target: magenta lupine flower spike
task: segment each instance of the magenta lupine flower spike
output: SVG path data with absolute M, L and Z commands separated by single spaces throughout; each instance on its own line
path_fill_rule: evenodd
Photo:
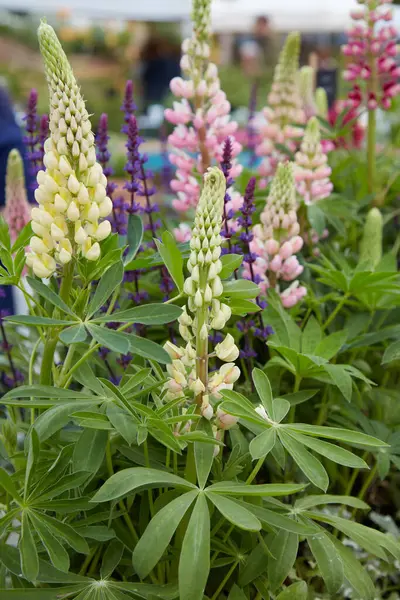
M 328 161 L 327 156 L 323 151 L 321 143 L 320 126 L 317 117 L 312 117 L 308 122 L 300 149 L 296 154 L 295 159 L 294 171 L 297 190 L 300 195 L 306 204 L 309 205 L 329 196 L 333 190 L 333 185 L 330 181 L 331 169 L 327 163 Z
M 349 106 L 357 108 L 361 105 L 366 106 L 370 110 L 375 110 L 378 106 L 383 109 L 389 109 L 392 103 L 392 99 L 400 93 L 400 85 L 399 81 L 400 69 L 396 61 L 397 50 L 396 46 L 397 30 L 391 22 L 392 14 L 388 5 L 391 4 L 391 0 L 357 0 L 358 4 L 363 5 L 351 13 L 354 23 L 348 33 L 348 42 L 342 49 L 344 55 L 349 57 L 350 61 L 344 73 L 344 79 L 354 83 L 353 88 L 349 94 Z
M 221 163 L 224 143 L 227 137 L 231 137 L 237 129 L 237 123 L 230 119 L 230 104 L 220 86 L 217 67 L 210 60 L 211 0 L 193 0 L 193 32 L 191 37 L 183 42 L 182 51 L 181 68 L 187 79 L 173 78 L 170 85 L 172 93 L 180 100 L 174 102 L 173 108 L 165 111 L 165 118 L 176 127 L 169 137 L 169 143 L 172 150 L 170 157 L 171 162 L 176 168 L 175 178 L 171 181 L 171 189 L 178 195 L 173 201 L 174 208 L 179 211 L 185 211 L 197 205 L 200 192 L 200 183 L 202 176 L 210 165 Z M 232 166 L 229 177 L 235 178 L 241 171 L 241 167 L 235 159 L 241 150 L 240 144 L 232 136 Z
M 261 290 L 265 293 L 270 288 L 276 289 L 280 295 L 284 307 L 289 308 L 295 305 L 306 293 L 306 289 L 299 285 L 297 278 L 302 272 L 303 268 L 295 255 L 300 251 L 303 245 L 303 240 L 299 235 L 300 228 L 297 220 L 296 207 L 295 184 L 292 163 L 287 163 L 279 165 L 270 190 L 264 210 L 261 216 L 261 223 L 253 228 L 254 239 L 250 243 L 250 250 L 258 255 L 252 266 L 254 274 L 259 276 Z M 291 284 L 283 290 L 281 284 L 287 282 Z M 248 279 L 251 273 L 246 273 Z
M 300 35 L 296 31 L 288 36 L 276 67 L 271 91 L 268 97 L 268 106 L 263 110 L 267 122 L 261 129 L 262 139 L 257 148 L 257 154 L 263 158 L 260 168 L 260 174 L 264 177 L 272 177 L 279 162 L 283 160 L 282 155 L 276 145 L 283 145 L 293 152 L 297 146 L 297 140 L 302 134 L 302 130 L 295 124 L 302 124 L 306 121 L 299 89 L 299 78 L 298 74 L 300 42 Z
M 9 230 L 12 243 L 14 243 L 21 231 L 30 220 L 30 208 L 27 199 L 22 157 L 18 151 L 15 149 L 10 152 L 8 156 L 6 178 L 6 203 L 4 211 L 4 218 L 9 227 Z

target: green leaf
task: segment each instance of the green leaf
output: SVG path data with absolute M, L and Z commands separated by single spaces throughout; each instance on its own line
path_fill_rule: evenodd
M 140 216 L 135 214 L 129 214 L 128 221 L 127 239 L 128 245 L 128 250 L 123 259 L 123 262 L 125 266 L 134 259 L 140 246 L 142 242 L 144 230 L 142 220 Z
M 249 448 L 252 458 L 255 460 L 267 455 L 271 451 L 275 444 L 276 440 L 276 433 L 275 429 L 271 428 L 264 431 L 253 439 L 250 443 Z
M 138 427 L 132 416 L 124 410 L 113 403 L 108 403 L 106 409 L 106 413 L 109 420 L 112 424 L 117 432 L 124 438 L 126 442 L 130 445 L 136 442 L 138 430 Z
M 320 236 L 322 235 L 326 226 L 325 218 L 324 214 L 320 208 L 315 204 L 307 206 L 307 218 L 310 225 L 316 232 Z
M 323 358 L 329 360 L 338 354 L 342 347 L 345 343 L 347 339 L 348 333 L 346 330 L 344 330 L 332 334 L 323 338 L 321 342 L 319 343 L 315 349 L 314 354 Z
M 333 495 L 329 495 L 312 495 L 306 496 L 297 500 L 295 504 L 296 508 L 305 509 L 321 505 L 332 504 L 341 504 L 352 507 L 362 509 L 369 509 L 369 505 L 357 498 L 351 496 Z
M 223 282 L 223 295 L 230 298 L 241 299 L 252 299 L 257 297 L 260 293 L 260 288 L 254 283 L 250 281 L 243 279 L 237 279 L 239 280 L 227 281 Z
M 33 233 L 31 225 L 31 222 L 28 222 L 19 233 L 17 238 L 12 246 L 11 251 L 12 255 L 19 251 L 17 250 L 23 249 L 28 246 Z
M 54 386 L 38 385 L 33 385 L 31 386 L 21 386 L 10 391 L 2 397 L 2 403 L 9 398 L 54 398 L 66 400 L 89 400 L 91 399 L 96 400 L 96 398 L 89 394 L 74 390 L 52 387 Z
M 277 532 L 269 547 L 272 556 L 268 556 L 268 576 L 271 589 L 276 590 L 284 582 L 295 562 L 298 550 L 298 537 L 296 534 L 281 530 Z
M 229 301 L 229 306 L 231 309 L 233 315 L 245 316 L 252 313 L 259 312 L 261 309 L 256 302 L 250 300 L 231 298 Z
M 244 587 L 253 582 L 263 575 L 268 566 L 267 559 L 271 554 L 268 546 L 269 544 L 269 540 L 267 536 L 261 537 L 259 536 L 260 543 L 256 544 L 246 558 L 244 565 L 241 565 L 238 581 L 240 586 Z
M 142 369 L 133 375 L 129 375 L 125 377 L 122 382 L 123 383 L 122 388 L 122 393 L 126 394 L 146 380 L 146 378 L 151 374 L 151 369 L 147 368 L 146 369 Z
M 13 315 L 4 318 L 4 320 L 17 324 L 31 326 L 53 327 L 60 326 L 71 325 L 71 321 L 66 320 L 43 317 L 31 315 Z
M 30 428 L 29 434 L 27 438 L 28 450 L 28 454 L 26 467 L 24 489 L 24 498 L 26 498 L 32 473 L 33 475 L 32 471 L 37 463 L 38 463 L 40 451 L 40 443 L 39 438 L 37 432 L 34 428 Z
M 167 548 L 179 524 L 198 494 L 198 490 L 193 490 L 173 500 L 161 509 L 152 519 L 148 525 L 144 533 L 135 547 L 132 558 L 133 565 L 140 578 L 143 579 L 148 575 L 159 561 Z
M 324 491 L 328 488 L 329 480 L 327 473 L 325 469 L 318 459 L 317 459 L 305 449 L 303 445 L 293 438 L 292 436 L 281 429 L 279 432 L 279 436 L 282 443 L 301 470 L 312 483 Z
M 367 464 L 364 460 L 347 450 L 333 444 L 300 434 L 291 431 L 290 435 L 303 445 L 310 448 L 319 454 L 336 463 L 346 466 L 359 469 L 367 469 L 369 468 Z
M 113 430 L 113 426 L 109 421 L 106 415 L 102 413 L 87 411 L 77 411 L 71 413 L 71 418 L 80 426 L 84 428 L 96 429 L 101 430 Z
M 382 360 L 383 365 L 396 361 L 400 359 L 400 340 L 398 340 L 389 345 L 385 350 Z
M 101 568 L 100 572 L 102 580 L 103 579 L 109 578 L 113 573 L 116 568 L 119 564 L 122 558 L 124 550 L 124 546 L 122 542 L 117 539 L 110 540 L 110 542 L 103 556 Z
M 194 485 L 175 475 L 154 469 L 136 467 L 138 468 L 130 468 L 122 470 L 110 477 L 96 493 L 92 500 L 94 502 L 105 502 L 121 498 L 134 491 L 137 492 L 143 489 L 150 489 L 156 487 L 174 487 L 183 488 L 188 490 L 197 489 Z
M 273 400 L 274 411 L 276 420 L 279 424 L 282 421 L 289 411 L 291 407 L 290 403 L 288 400 L 281 398 L 277 398 Z
M 85 388 L 87 388 L 93 391 L 98 395 L 102 396 L 104 394 L 104 390 L 99 380 L 95 375 L 92 368 L 88 362 L 83 362 L 74 372 L 74 378 Z
M 260 531 L 261 527 L 260 521 L 248 510 L 242 505 L 236 501 L 224 496 L 210 492 L 206 492 L 208 498 L 216 507 L 223 516 L 232 524 L 243 530 L 252 531 Z
M 60 571 L 56 569 L 49 563 L 43 560 L 39 559 L 39 572 L 36 579 L 38 582 L 55 584 L 60 583 L 70 583 L 68 584 L 79 583 L 87 584 L 91 581 L 84 577 L 72 572 L 66 573 Z M 0 545 L 0 560 L 10 572 L 18 576 L 22 575 L 21 574 L 20 554 L 16 548 L 4 543 Z M 40 588 L 40 592 L 45 591 L 44 588 Z
M 243 256 L 235 254 L 226 254 L 221 257 L 222 269 L 220 273 L 219 272 L 219 277 L 223 280 L 228 278 L 237 269 L 241 266 L 243 260 Z
M 8 473 L 3 469 L 5 468 L 0 467 L 0 487 L 4 489 L 18 504 L 23 504 L 23 499 L 19 494 L 15 486 L 13 481 Z
M 59 334 L 59 338 L 63 343 L 67 345 L 77 343 L 85 342 L 87 337 L 87 333 L 85 328 L 83 324 L 79 324 L 65 329 Z
M 69 555 L 60 542 L 54 536 L 42 522 L 41 518 L 33 512 L 30 512 L 30 518 L 39 536 L 54 567 L 64 572 L 68 572 L 70 565 Z
M 0 589 L 1 599 L 4 600 L 58 600 L 64 597 L 68 597 L 67 594 L 77 594 L 82 588 L 82 584 L 78 585 L 72 586 L 66 586 L 59 588 L 46 589 L 40 588 L 10 589 Z M 76 600 L 78 600 L 78 596 L 74 596 Z M 81 596 L 79 596 L 80 600 L 81 600 Z
M 109 329 L 90 323 L 86 323 L 86 327 L 93 338 L 100 344 L 118 353 L 127 354 L 130 348 L 130 342 L 126 334 Z
M 317 563 L 321 575 L 325 582 L 329 593 L 332 595 L 336 594 L 340 589 L 344 580 L 344 574 L 342 561 L 333 543 L 325 533 L 321 533 L 307 538 L 308 544 L 313 555 Z
M 320 326 L 318 322 L 315 317 L 311 316 L 306 325 L 301 337 L 301 352 L 304 354 L 314 354 L 316 348 L 320 342 L 322 337 L 322 331 Z
M 87 309 L 87 318 L 89 318 L 103 306 L 123 280 L 124 271 L 122 262 L 117 262 L 110 267 L 101 278 L 97 286 L 94 294 Z
M 261 506 L 238 500 L 237 500 L 241 505 L 251 511 L 268 530 L 271 528 L 280 529 L 301 535 L 305 535 L 313 533 L 315 529 L 312 529 L 306 525 L 297 521 L 290 517 Z
M 182 255 L 172 234 L 168 231 L 164 231 L 162 235 L 162 241 L 156 239 L 155 241 L 159 253 L 167 269 L 175 283 L 179 291 L 182 292 L 184 283 L 183 264 L 183 260 Z
M 30 527 L 30 523 L 28 517 L 27 512 L 22 512 L 21 535 L 19 542 L 19 548 L 21 556 L 21 567 L 24 578 L 31 582 L 35 582 L 39 571 L 39 561 L 36 547 Z
M 89 547 L 85 539 L 71 526 L 64 522 L 58 520 L 42 513 L 40 518 L 47 527 L 56 537 L 60 537 L 77 552 L 83 554 L 89 554 Z
M 214 455 L 215 445 L 197 440 L 194 444 L 194 452 L 195 462 L 198 484 L 201 489 L 205 487 L 214 459 Z M 210 423 L 205 418 L 198 422 L 196 433 L 200 432 L 209 439 L 215 440 Z
M 79 319 L 68 306 L 61 298 L 59 295 L 54 292 L 51 288 L 40 281 L 31 277 L 27 277 L 27 282 L 31 288 L 35 291 L 42 297 L 63 312 L 70 315 L 75 319 Z
M 137 354 L 145 358 L 156 361 L 162 364 L 171 364 L 171 358 L 164 348 L 149 339 L 132 334 L 126 334 L 129 344 L 130 350 L 133 354 Z
M 178 319 L 182 312 L 181 308 L 172 304 L 148 304 L 135 307 L 122 311 L 118 311 L 105 316 L 99 317 L 93 320 L 98 323 L 116 322 L 117 323 L 136 323 L 148 325 L 158 325 L 172 322 Z
M 257 368 L 255 368 L 252 373 L 252 377 L 256 390 L 265 409 L 270 419 L 275 420 L 275 419 L 272 390 L 269 380 L 267 376 L 264 372 Z
M 326 364 L 323 368 L 330 376 L 332 380 L 333 384 L 337 386 L 347 401 L 351 402 L 352 394 L 352 378 L 346 370 L 342 365 Z
M 179 564 L 179 596 L 180 600 L 202 600 L 210 569 L 210 517 L 207 502 L 205 495 L 201 493 L 198 497 L 189 522 L 183 542 L 182 547 Z
M 304 402 L 310 399 L 315 396 L 318 390 L 313 390 L 302 390 L 301 391 L 288 394 L 280 396 L 279 398 L 287 400 L 291 406 L 295 406 Z
M 231 589 L 228 598 L 228 600 L 247 600 L 247 597 L 243 591 L 235 584 L 234 584 Z
M 281 426 L 280 431 L 284 428 L 291 429 L 295 431 L 309 435 L 331 439 L 357 445 L 368 447 L 388 447 L 388 444 L 374 437 L 368 435 L 361 432 L 338 428 L 303 424 L 298 424 L 288 425 L 286 424 Z
M 273 484 L 249 485 L 232 482 L 218 482 L 206 488 L 206 491 L 224 495 L 243 496 L 258 496 L 262 497 L 269 496 L 283 496 L 296 493 L 304 489 L 305 485 L 299 484 Z
M 303 581 L 298 581 L 288 587 L 277 596 L 276 600 L 307 600 L 308 596 L 308 589 L 307 584 Z
M 108 436 L 108 432 L 100 429 L 85 429 L 82 432 L 75 446 L 72 460 L 74 471 L 84 471 L 92 473 L 96 473 L 100 467 L 104 458 Z
M 373 600 L 376 596 L 375 587 L 370 577 L 357 559 L 355 558 L 353 550 L 345 546 L 338 540 L 333 535 L 327 534 L 334 545 L 341 558 L 344 571 L 344 576 L 362 600 Z

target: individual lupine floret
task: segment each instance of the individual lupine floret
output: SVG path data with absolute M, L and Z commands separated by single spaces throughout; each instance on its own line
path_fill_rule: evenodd
M 298 73 L 300 42 L 300 35 L 295 31 L 288 36 L 276 67 L 271 91 L 268 97 L 268 106 L 263 110 L 267 122 L 261 129 L 262 139 L 256 150 L 258 156 L 265 157 L 260 166 L 260 174 L 264 177 L 269 177 L 273 175 L 282 157 L 277 145 L 284 145 L 292 151 L 296 151 L 297 141 L 303 131 L 295 124 L 302 124 L 306 121 L 299 89 Z
M 328 164 L 328 159 L 322 148 L 319 122 L 316 117 L 312 117 L 308 122 L 299 152 L 296 153 L 295 158 L 294 172 L 297 190 L 307 206 L 329 196 L 332 192 L 333 186 L 329 178 L 331 174 L 331 169 Z
M 220 86 L 217 66 L 210 61 L 211 13 L 211 0 L 193 0 L 193 31 L 191 37 L 185 40 L 182 45 L 181 69 L 186 78 L 176 77 L 170 83 L 171 91 L 180 100 L 173 103 L 173 108 L 165 111 L 165 118 L 176 127 L 169 137 L 169 143 L 172 148 L 169 161 L 176 167 L 175 177 L 171 182 L 171 189 L 178 195 L 173 201 L 174 209 L 184 212 L 197 205 L 200 193 L 200 178 L 212 163 L 221 163 L 225 139 L 234 134 L 238 126 L 230 117 L 231 106 Z M 235 159 L 241 150 L 241 145 L 232 138 L 232 152 L 233 160 L 229 175 L 234 179 L 241 171 L 241 167 Z
M 35 234 L 31 241 L 31 247 L 27 257 L 27 263 L 38 277 L 49 277 L 56 271 L 57 265 L 66 265 L 74 257 L 82 256 L 89 260 L 97 260 L 100 255 L 99 243 L 111 233 L 111 226 L 108 220 L 100 221 L 112 212 L 112 203 L 106 192 L 107 181 L 100 165 L 96 160 L 94 138 L 85 104 L 65 54 L 52 27 L 42 21 L 38 33 L 40 48 L 44 61 L 50 96 L 50 136 L 44 144 L 45 155 L 44 159 L 45 171 L 39 171 L 37 178 L 39 186 L 34 194 L 39 206 L 32 209 L 32 228 Z
M 219 300 L 224 290 L 219 275 L 222 269 L 221 256 L 221 229 L 226 183 L 224 174 L 216 167 L 209 169 L 204 178 L 204 186 L 197 209 L 190 244 L 191 253 L 187 265 L 190 275 L 184 282 L 184 292 L 188 297 L 188 301 L 179 318 L 179 330 L 182 337 L 187 343 L 186 348 L 178 347 L 168 341 L 165 347 L 172 359 L 172 364 L 167 368 L 171 378 L 166 384 L 167 398 L 185 394 L 192 395 L 202 415 L 211 420 L 214 412 L 211 400 L 219 397 L 220 390 L 233 388 L 234 383 L 240 375 L 240 370 L 232 363 L 240 355 L 233 338 L 229 333 L 215 349 L 216 355 L 222 360 L 227 363 L 209 377 L 208 368 L 208 339 L 211 328 L 222 329 L 231 316 L 231 308 Z
M 25 184 L 23 160 L 18 150 L 14 149 L 8 154 L 6 177 L 5 200 L 4 218 L 9 228 L 11 242 L 14 243 L 22 229 L 30 222 L 30 208 L 27 199 L 27 194 Z
M 280 164 L 274 177 L 264 211 L 261 215 L 261 223 L 253 228 L 254 238 L 250 244 L 250 248 L 257 256 L 253 266 L 253 273 L 259 276 L 261 290 L 265 293 L 270 288 L 275 288 L 279 293 L 284 307 L 289 308 L 293 306 L 306 294 L 306 290 L 296 279 L 304 271 L 296 256 L 303 246 L 303 240 L 299 235 L 300 228 L 297 219 L 295 186 L 292 163 Z M 284 290 L 281 289 L 280 282 L 292 282 L 290 286 Z M 245 272 L 246 277 L 251 274 Z

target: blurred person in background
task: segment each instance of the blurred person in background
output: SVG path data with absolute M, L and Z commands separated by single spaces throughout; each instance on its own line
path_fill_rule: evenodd
M 252 33 L 244 36 L 239 40 L 239 55 L 240 63 L 245 74 L 250 77 L 257 78 L 261 76 L 267 65 L 271 65 L 274 59 L 273 52 L 272 35 L 269 17 L 261 16 L 256 19 Z
M 180 75 L 180 50 L 176 48 L 172 42 L 157 35 L 151 35 L 147 42 L 142 49 L 141 58 L 140 76 L 143 93 L 144 110 L 147 112 L 149 107 L 153 105 L 161 105 L 169 92 L 169 84 L 172 78 Z

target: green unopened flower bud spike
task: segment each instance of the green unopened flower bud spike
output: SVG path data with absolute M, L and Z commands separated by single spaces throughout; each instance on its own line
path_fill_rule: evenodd
M 41 23 L 38 32 L 40 48 L 44 61 L 50 96 L 50 136 L 45 143 L 44 163 L 46 170 L 38 172 L 37 179 L 39 185 L 34 194 L 39 206 L 32 209 L 32 228 L 34 232 L 27 258 L 27 263 L 38 277 L 47 278 L 54 274 L 58 266 L 68 265 L 69 276 L 73 268 L 73 258 L 82 256 L 91 261 L 97 260 L 100 255 L 99 243 L 111 233 L 110 221 L 99 221 L 109 215 L 113 204 L 106 194 L 106 179 L 96 158 L 94 139 L 88 113 L 83 99 L 66 56 L 53 29 L 45 23 Z
M 359 263 L 361 264 L 365 263 L 374 269 L 378 265 L 382 258 L 383 228 L 383 220 L 381 212 L 376 208 L 372 208 L 367 215 L 362 238 L 360 244 L 360 256 Z

